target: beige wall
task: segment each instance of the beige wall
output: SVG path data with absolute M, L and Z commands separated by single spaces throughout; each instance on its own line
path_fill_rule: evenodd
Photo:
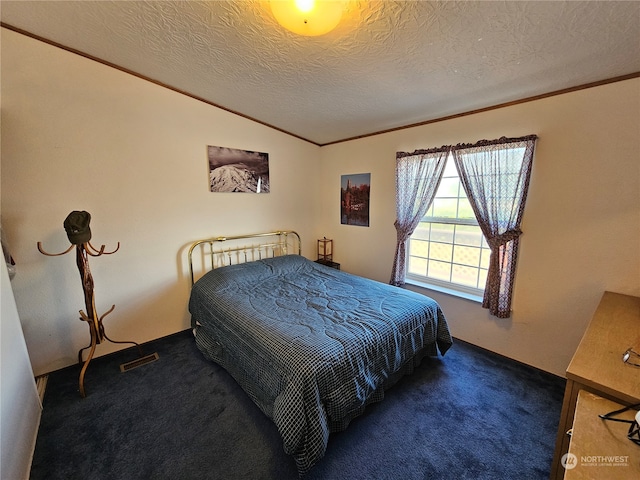
M 385 282 L 389 282 L 395 243 L 395 182 L 394 178 L 395 152 L 489 139 L 538 134 L 529 194 L 524 216 L 512 318 L 504 320 L 492 317 L 476 303 L 435 292 L 426 292 L 440 302 L 456 337 L 562 376 L 604 290 L 640 296 L 640 78 L 513 106 L 322 148 L 324 234 L 335 239 L 336 258 L 346 270 Z M 371 172 L 371 228 L 341 225 L 335 191 L 341 174 Z M 630 332 L 631 343 L 639 332 Z
M 88 326 L 79 320 L 78 309 L 84 309 L 82 288 L 73 252 L 61 257 L 44 257 L 35 246 L 39 240 L 48 252 L 61 252 L 69 245 L 62 223 L 71 210 L 88 210 L 91 214 L 92 244 L 112 249 L 120 242 L 120 250 L 114 255 L 90 259 L 99 315 L 115 304 L 117 308 L 104 320 L 108 335 L 114 339 L 142 342 L 188 328 L 188 286 L 184 249 L 194 240 L 205 237 L 295 228 L 307 242 L 302 251 L 312 254 L 317 183 L 312 181 L 317 165 L 319 147 L 100 64 L 2 28 L 2 221 L 18 267 L 13 287 L 35 373 L 41 373 L 74 363 L 78 350 L 88 344 Z M 215 194 L 208 191 L 207 144 L 269 153 L 271 194 Z M 98 346 L 98 355 L 121 347 L 107 343 Z
M 118 71 L 3 29 L 2 34 L 2 218 L 19 267 L 13 284 L 28 347 L 37 374 L 72 363 L 78 349 L 87 343 L 87 327 L 76 318 L 84 300 L 73 257 L 44 257 L 35 250 L 38 240 L 50 251 L 62 251 L 68 244 L 61 222 L 71 210 L 84 209 L 92 213 L 93 244 L 123 245 L 116 255 L 91 260 L 99 312 L 116 303 L 116 310 L 104 321 L 112 338 L 147 341 L 188 327 L 188 286 L 183 253 L 189 242 L 203 236 L 287 228 L 297 229 L 305 239 L 304 253 L 313 259 L 316 237 L 334 237 L 335 258 L 345 270 L 385 282 L 389 279 L 395 242 L 394 165 L 396 151 L 534 133 L 539 135 L 524 225 L 512 319 L 500 320 L 490 316 L 476 303 L 437 293 L 429 293 L 441 303 L 455 336 L 554 373 L 562 374 L 604 289 L 640 296 L 640 118 L 640 79 L 636 79 L 443 122 L 320 148 Z M 272 193 L 268 195 L 214 194 L 207 191 L 206 144 L 270 152 Z M 371 172 L 371 227 L 343 226 L 339 217 L 340 175 Z M 99 353 L 106 353 L 112 346 L 105 344 Z

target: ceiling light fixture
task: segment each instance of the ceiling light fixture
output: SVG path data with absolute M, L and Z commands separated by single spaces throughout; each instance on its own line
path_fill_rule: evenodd
M 280 25 L 297 34 L 307 36 L 317 36 L 326 34 L 335 28 L 338 24 L 342 16 L 343 6 L 343 2 L 338 0 L 271 0 L 271 9 L 273 14 Z

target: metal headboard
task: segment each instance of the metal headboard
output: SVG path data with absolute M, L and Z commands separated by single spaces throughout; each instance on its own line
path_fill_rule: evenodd
M 199 246 L 202 250 L 203 260 L 209 259 L 210 269 L 214 269 L 222 266 L 241 263 L 293 253 L 301 254 L 301 240 L 299 234 L 294 231 L 278 231 L 246 235 L 218 237 L 199 240 L 193 243 L 188 251 L 188 256 L 191 284 L 194 284 L 194 274 L 193 253 Z M 234 241 L 254 239 L 254 243 L 234 242 Z M 227 249 L 223 244 L 229 241 Z

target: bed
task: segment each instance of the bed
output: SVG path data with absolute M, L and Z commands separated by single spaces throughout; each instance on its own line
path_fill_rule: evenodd
M 285 452 L 294 457 L 300 476 L 304 476 L 325 454 L 330 433 L 342 430 L 371 403 L 382 400 L 385 391 L 401 377 L 412 372 L 425 356 L 444 355 L 453 342 L 444 316 L 438 304 L 428 297 L 407 290 L 360 277 L 310 261 L 301 255 L 299 236 L 294 232 L 275 232 L 256 236 L 222 237 L 198 241 L 191 246 L 189 257 L 192 285 L 189 307 L 196 344 L 205 357 L 219 364 L 229 372 L 254 402 L 276 425 L 282 438 Z M 214 250 L 217 244 L 231 239 L 272 238 L 265 249 L 255 246 Z M 213 269 L 194 280 L 194 265 L 201 267 L 205 261 L 193 257 L 192 252 L 207 245 Z M 291 238 L 297 239 L 297 248 L 289 245 Z

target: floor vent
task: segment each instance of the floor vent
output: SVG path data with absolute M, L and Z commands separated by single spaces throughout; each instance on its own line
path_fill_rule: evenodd
M 133 369 L 138 367 L 155 361 L 159 359 L 158 353 L 152 353 L 154 354 L 147 355 L 138 359 L 120 365 L 121 372 L 126 372 Z

